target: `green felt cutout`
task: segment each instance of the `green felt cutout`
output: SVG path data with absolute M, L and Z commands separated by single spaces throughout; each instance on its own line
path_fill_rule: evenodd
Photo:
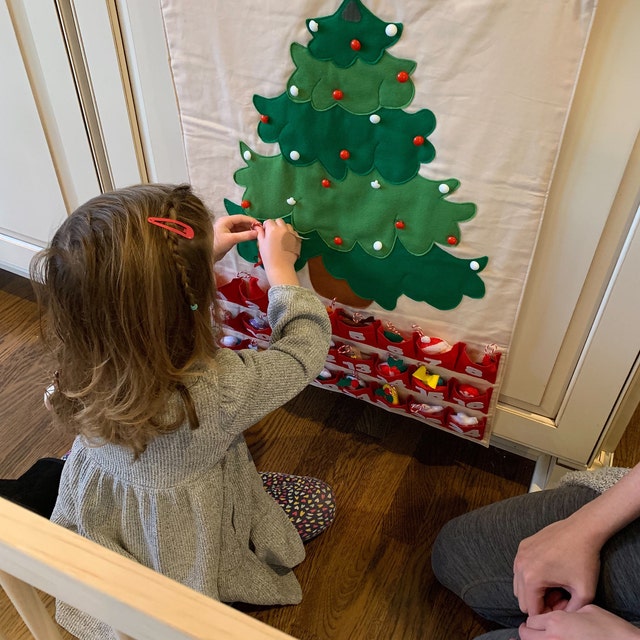
M 306 20 L 307 28 L 313 37 L 309 44 L 309 50 L 314 57 L 320 60 L 331 61 L 337 66 L 345 68 L 350 66 L 359 59 L 369 64 L 373 64 L 379 61 L 383 54 L 385 49 L 396 43 L 401 36 L 403 27 L 401 23 L 394 23 L 398 31 L 393 37 L 386 34 L 385 29 L 389 23 L 382 21 L 372 13 L 358 0 L 345 0 L 332 16 L 327 17 L 315 18 L 314 22 L 319 26 L 315 33 L 310 27 L 311 20 Z M 360 50 L 355 50 L 350 46 L 353 39 L 359 40 L 361 46 Z
M 359 60 L 347 68 L 336 67 L 332 62 L 316 60 L 305 47 L 294 42 L 291 46 L 291 56 L 296 68 L 287 85 L 287 92 L 294 102 L 311 102 L 313 108 L 320 111 L 330 109 L 338 104 L 345 110 L 355 114 L 371 114 L 383 107 L 397 109 L 405 107 L 412 101 L 415 90 L 413 82 L 410 77 L 406 82 L 398 82 L 397 75 L 401 70 L 411 75 L 417 64 L 413 61 L 396 58 L 385 52 L 376 65 L 369 65 Z M 337 88 L 343 92 L 343 97 L 340 101 L 334 98 L 333 93 Z M 291 86 L 297 87 L 298 95 L 292 95 Z
M 398 296 L 404 295 L 416 301 L 421 301 L 441 310 L 451 310 L 458 306 L 465 296 L 476 299 L 483 298 L 486 286 L 478 274 L 485 268 L 488 262 L 488 257 L 475 258 L 479 267 L 476 272 L 469 267 L 473 260 L 457 258 L 435 245 L 431 251 L 421 256 L 414 256 L 406 252 L 399 242 L 386 260 L 373 259 L 356 246 L 352 252 L 345 253 L 328 250 L 325 244 L 317 234 L 313 233 L 302 242 L 301 255 L 295 266 L 299 271 L 310 258 L 321 255 L 326 269 L 334 277 L 346 280 L 351 288 L 359 297 L 376 301 L 383 309 L 391 310 L 396 307 Z M 257 250 L 255 241 L 238 244 L 238 251 L 245 260 L 253 263 L 257 262 Z M 238 212 L 232 202 L 231 212 Z
M 262 156 L 239 143 L 246 165 L 235 173 L 235 182 L 245 188 L 242 206 L 225 199 L 227 213 L 246 213 L 258 219 L 284 218 L 304 237 L 296 269 L 302 269 L 309 259 L 321 256 L 325 269 L 335 278 L 344 280 L 358 297 L 373 300 L 386 309 L 393 310 L 402 295 L 442 310 L 456 309 L 464 297 L 483 298 L 486 288 L 479 274 L 488 264 L 487 256 L 471 260 L 450 254 L 461 241 L 460 224 L 475 216 L 476 204 L 449 200 L 461 184 L 455 179 L 432 181 L 419 175 L 419 167 L 435 158 L 435 150 L 427 138 L 435 128 L 435 115 L 427 109 L 408 114 L 402 110 L 412 102 L 415 90 L 411 76 L 417 63 L 391 56 L 386 50 L 400 38 L 403 24 L 396 23 L 387 36 L 384 24 L 358 0 L 344 0 L 334 15 L 306 22 L 312 37 L 308 48 L 294 42 L 289 50 L 296 69 L 288 81 L 286 93 L 272 99 L 254 95 L 254 104 L 263 117 L 257 129 L 262 141 L 279 144 L 282 156 Z M 259 259 L 256 241 L 238 244 L 239 255 L 255 265 Z M 360 46 L 350 46 L 355 38 Z
M 292 225 L 302 236 L 316 230 L 328 247 L 337 252 L 349 252 L 359 245 L 364 252 L 377 259 L 388 258 L 398 240 L 410 254 L 419 255 L 427 253 L 435 243 L 446 244 L 449 237 L 460 238 L 459 222 L 467 221 L 475 215 L 476 208 L 473 203 L 452 202 L 448 198 L 460 186 L 457 180 L 432 181 L 418 175 L 412 181 L 399 185 L 386 182 L 376 170 L 363 176 L 351 172 L 341 181 L 334 180 L 328 189 L 321 184 L 327 173 L 319 162 L 306 166 L 295 166 L 285 161 L 282 156 L 261 156 L 241 143 L 241 153 L 251 152 L 251 160 L 245 160 L 247 166 L 237 171 L 234 177 L 238 185 L 246 187 L 242 198 L 251 204 L 244 212 L 262 220 L 292 215 Z M 445 183 L 449 193 L 442 194 L 439 187 Z M 402 221 L 404 227 L 396 228 L 397 221 Z M 341 245 L 334 241 L 335 237 L 341 238 Z M 371 187 L 376 181 L 381 188 Z M 291 197 L 296 203 L 287 203 Z
M 411 114 L 399 109 L 382 109 L 376 113 L 381 118 L 377 125 L 371 122 L 368 115 L 355 115 L 340 108 L 318 111 L 314 110 L 310 103 L 295 103 L 284 93 L 274 99 L 255 95 L 253 101 L 259 113 L 268 117 L 268 121 L 259 123 L 258 132 L 262 140 L 270 143 L 277 142 L 285 159 L 294 165 L 303 166 L 319 160 L 332 178 L 342 180 L 350 170 L 362 175 L 376 169 L 386 181 L 397 183 L 407 182 L 416 176 L 421 164 L 431 162 L 435 156 L 435 148 L 426 138 L 435 128 L 435 115 L 427 108 Z M 340 159 L 340 151 L 344 149 L 350 150 L 351 157 L 347 160 Z M 425 140 L 420 146 L 413 143 L 416 136 L 422 136 Z M 296 150 L 300 156 L 298 160 L 292 160 L 289 155 Z
M 326 252 L 322 254 L 325 267 L 334 277 L 347 280 L 352 290 L 360 297 L 375 300 L 383 309 L 391 310 L 395 308 L 399 296 L 403 294 L 416 301 L 422 301 L 441 310 L 450 310 L 458 306 L 464 296 L 472 298 L 482 298 L 485 293 L 485 284 L 477 274 L 484 269 L 488 261 L 487 257 L 477 258 L 478 271 L 473 271 L 469 266 L 472 260 L 457 258 L 435 245 L 431 251 L 422 256 L 414 256 L 404 251 L 401 244 L 397 243 L 394 251 L 387 260 L 369 260 L 365 263 L 365 254 L 357 247 L 351 253 Z

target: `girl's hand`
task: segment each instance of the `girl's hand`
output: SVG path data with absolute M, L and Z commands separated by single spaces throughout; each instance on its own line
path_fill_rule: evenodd
M 283 219 L 267 219 L 262 226 L 256 226 L 258 237 L 258 243 L 261 259 L 270 285 L 285 284 L 299 285 L 299 281 L 294 266 L 300 254 L 300 239 L 290 224 L 285 223 Z
M 567 611 L 575 611 L 592 601 L 595 594 L 600 566 L 600 545 L 590 533 L 588 525 L 570 518 L 551 524 L 520 543 L 514 562 L 514 594 L 518 599 L 520 609 L 531 616 L 554 610 L 563 609 Z
M 590 603 L 574 612 L 560 611 L 555 611 L 539 615 L 530 616 L 519 628 L 520 640 L 602 640 L 606 639 L 625 640 L 635 640 L 640 638 L 640 630 L 624 620 Z
M 228 251 L 238 243 L 256 239 L 258 234 L 255 225 L 259 225 L 258 221 L 252 217 L 240 214 L 235 214 L 218 217 L 214 222 L 214 260 L 217 261 L 224 257 Z

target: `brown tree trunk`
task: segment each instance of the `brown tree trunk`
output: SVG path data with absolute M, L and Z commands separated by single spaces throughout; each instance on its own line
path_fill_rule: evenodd
M 314 289 L 319 295 L 345 305 L 356 308 L 366 308 L 373 302 L 360 297 L 352 291 L 346 280 L 333 277 L 326 269 L 323 263 L 321 256 L 317 256 L 308 260 L 308 266 L 309 276 Z

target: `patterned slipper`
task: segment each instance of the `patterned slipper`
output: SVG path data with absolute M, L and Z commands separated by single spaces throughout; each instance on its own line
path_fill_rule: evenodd
M 317 478 L 272 472 L 261 472 L 264 488 L 283 509 L 296 528 L 303 542 L 313 539 L 329 527 L 335 518 L 335 499 L 331 487 Z

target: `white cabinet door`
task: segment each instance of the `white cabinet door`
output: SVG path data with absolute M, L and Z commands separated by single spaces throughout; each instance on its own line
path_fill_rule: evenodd
M 53 3 L 35 0 L 25 6 L 21 1 L 0 2 L 0 55 L 2 62 L 3 89 L 0 93 L 0 233 L 0 267 L 27 274 L 29 260 L 36 251 L 43 247 L 70 210 L 83 200 L 98 193 L 99 187 L 64 43 Z
M 123 50 L 118 32 L 113 30 L 108 9 L 113 4 L 94 0 L 28 0 L 4 0 L 0 5 L 0 49 L 3 89 L 0 93 L 0 261 L 0 267 L 26 276 L 31 256 L 46 244 L 65 216 L 83 202 L 105 190 L 139 182 L 147 177 L 128 80 L 123 81 Z
M 640 150 L 635 147 L 640 119 L 640 84 L 636 81 L 640 55 L 640 3 L 635 0 L 600 0 L 554 179 L 532 269 L 530 273 L 509 359 L 492 442 L 534 454 L 546 452 L 576 466 L 587 465 L 595 454 L 634 367 L 640 347 L 633 322 L 615 323 L 622 317 L 640 321 L 633 281 L 640 255 L 640 240 L 636 238 L 634 223 L 640 180 Z M 142 126 L 150 173 L 168 181 L 183 180 L 188 175 L 158 0 L 117 0 L 118 11 L 126 45 L 129 71 L 133 80 L 138 116 Z M 153 106 L 163 104 L 162 114 Z
M 640 3 L 634 0 L 602 0 L 599 4 L 550 193 L 534 262 L 530 273 L 508 363 L 494 434 L 578 464 L 588 464 L 597 452 L 598 445 L 639 352 L 637 294 L 631 281 L 618 280 L 633 258 L 637 242 L 626 245 L 637 212 L 640 182 L 640 84 L 636 81 L 640 57 Z M 603 327 L 619 316 L 636 322 L 613 333 L 602 335 Z M 608 299 L 610 288 L 629 287 L 620 298 Z M 604 351 L 592 349 L 595 339 L 603 340 Z M 595 377 L 586 374 L 592 366 L 597 373 Z

